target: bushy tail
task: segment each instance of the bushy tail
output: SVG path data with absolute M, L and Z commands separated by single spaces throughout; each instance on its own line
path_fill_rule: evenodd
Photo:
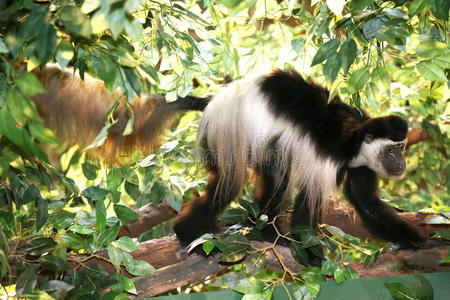
M 32 97 L 47 127 L 53 130 L 61 141 L 70 145 L 78 144 L 81 150 L 90 145 L 96 138 L 104 126 L 110 109 L 118 98 L 122 103 L 126 101 L 119 90 L 108 95 L 102 81 L 86 75 L 83 80 L 71 70 L 62 71 L 58 66 L 48 66 L 34 71 L 34 72 L 46 89 L 47 93 Z M 89 150 L 89 155 L 107 162 L 117 162 L 121 156 L 128 156 L 132 151 L 137 150 L 147 153 L 154 152 L 160 145 L 161 137 L 166 129 L 171 125 L 177 113 L 190 110 L 203 110 L 209 102 L 209 98 L 204 99 L 191 96 L 187 96 L 167 104 L 163 95 L 143 95 L 139 97 L 135 96 L 133 107 L 134 113 L 134 125 L 132 135 L 123 136 L 123 132 L 131 115 L 124 105 L 120 105 L 114 115 L 115 123 L 110 130 L 107 139 L 102 146 Z

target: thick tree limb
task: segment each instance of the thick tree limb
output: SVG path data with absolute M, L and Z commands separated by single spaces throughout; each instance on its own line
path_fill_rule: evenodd
M 407 135 L 408 141 L 406 147 L 408 148 L 413 145 L 426 140 L 430 139 L 430 137 L 426 132 L 421 126 L 419 126 L 409 130 L 409 131 Z
M 166 202 L 162 202 L 154 208 L 150 203 L 144 206 L 137 210 L 137 213 L 141 216 L 138 220 L 128 223 L 128 229 L 122 227 L 119 232 L 119 236 L 124 236 L 137 237 L 148 230 L 162 223 L 163 222 L 175 217 L 178 213 L 170 207 Z
M 374 237 L 361 222 L 355 210 L 350 206 L 342 203 L 338 197 L 331 197 L 327 205 L 328 209 L 324 212 L 323 223 L 339 227 L 347 233 L 357 236 L 361 236 Z M 177 213 L 164 202 L 155 207 L 151 207 L 151 205 L 146 205 L 137 211 L 142 216 L 138 220 L 128 223 L 129 231 L 122 227 L 118 235 L 123 236 L 137 237 L 144 232 L 163 222 L 175 217 Z M 418 226 L 426 218 L 431 216 L 431 214 L 420 214 L 405 212 L 401 212 L 400 215 L 409 222 Z M 427 235 L 434 231 L 434 228 L 421 226 L 419 228 L 424 235 Z M 281 231 L 285 233 L 289 231 L 289 222 L 283 222 L 281 225 Z M 184 202 L 183 210 L 190 204 Z

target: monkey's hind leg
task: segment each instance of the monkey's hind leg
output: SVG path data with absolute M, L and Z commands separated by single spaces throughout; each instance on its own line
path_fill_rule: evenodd
M 314 212 L 314 208 L 311 207 L 311 203 L 305 190 L 301 190 L 297 196 L 296 195 L 294 210 L 292 217 L 291 224 L 291 228 L 293 228 L 297 225 L 306 225 L 316 229 L 321 220 L 321 212 Z M 308 255 L 308 261 L 301 261 L 304 263 L 319 267 L 321 266 L 323 259 L 323 250 L 317 247 L 314 252 L 307 248 L 306 251 Z
M 289 180 L 288 175 L 289 172 L 280 172 L 279 164 L 276 157 L 270 157 L 256 169 L 258 177 L 257 176 L 256 187 L 257 188 L 255 200 L 259 207 L 260 207 L 261 213 L 268 216 L 269 221 L 273 221 L 275 217 L 280 216 L 280 212 L 282 211 L 285 200 L 283 199 L 288 198 L 286 192 Z M 277 238 L 277 233 L 272 225 L 266 226 L 262 232 L 264 240 L 269 241 L 273 241 Z M 281 218 L 277 218 L 276 223 L 280 223 Z M 281 239 L 280 242 L 284 242 Z
M 217 231 L 216 222 L 217 216 L 222 212 L 232 199 L 233 200 L 239 194 L 240 190 L 237 186 L 231 186 L 228 184 L 225 188 L 216 170 L 212 170 L 204 193 L 201 197 L 194 199 L 189 208 L 181 213 L 173 228 L 179 240 L 184 244 L 188 244 L 205 233 Z

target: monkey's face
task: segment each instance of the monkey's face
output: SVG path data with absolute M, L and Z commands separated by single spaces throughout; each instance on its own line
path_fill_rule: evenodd
M 367 166 L 378 174 L 394 179 L 401 179 L 404 175 L 406 164 L 403 154 L 406 146 L 406 140 L 398 142 L 393 141 L 389 139 L 374 139 L 371 134 L 366 134 L 362 143 L 358 155 L 349 163 L 349 167 Z

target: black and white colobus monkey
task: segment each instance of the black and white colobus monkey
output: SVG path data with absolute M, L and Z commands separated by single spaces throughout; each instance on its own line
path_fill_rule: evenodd
M 204 233 L 214 231 L 216 227 L 216 219 L 230 201 L 237 197 L 247 180 L 249 167 L 254 170 L 262 183 L 255 200 L 270 219 L 276 216 L 287 201 L 296 193 L 292 225 L 307 224 L 314 227 L 320 222 L 322 209 L 329 194 L 344 181 L 344 191 L 366 225 L 376 236 L 410 247 L 425 240 L 414 227 L 396 215 L 395 211 L 379 199 L 377 173 L 390 178 L 402 178 L 406 166 L 403 154 L 407 131 L 407 123 L 398 116 L 371 118 L 335 98 L 328 103 L 328 92 L 319 86 L 308 83 L 297 73 L 277 71 L 269 75 L 246 81 L 234 82 L 213 98 L 206 108 L 198 132 L 197 143 L 204 148 L 210 177 L 204 195 L 194 201 L 188 211 L 182 212 L 173 229 L 181 242 L 188 243 Z

